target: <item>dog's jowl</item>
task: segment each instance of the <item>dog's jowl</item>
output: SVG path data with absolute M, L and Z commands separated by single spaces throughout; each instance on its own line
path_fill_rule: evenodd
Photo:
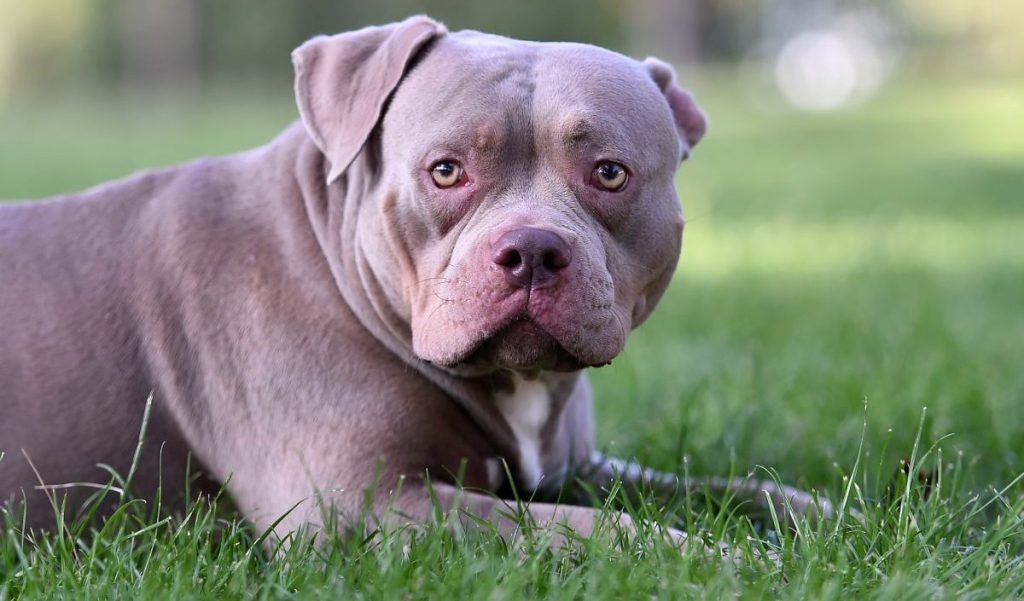
M 267 145 L 245 153 L 141 173 L 69 196 L 0 206 L 0 500 L 25 502 L 28 526 L 51 527 L 55 518 L 42 486 L 108 481 L 103 465 L 128 473 L 149 395 L 153 406 L 132 493 L 152 496 L 161 477 L 165 498 L 184 486 L 186 461 L 227 490 L 249 521 L 262 530 L 298 504 L 277 527 L 279 534 L 321 521 L 326 509 L 346 521 L 359 515 L 370 486 L 378 520 L 429 520 L 432 499 L 494 521 L 509 532 L 499 496 L 469 490 L 517 491 L 527 498 L 543 498 L 570 478 L 589 477 L 601 488 L 617 469 L 627 481 L 648 479 L 668 488 L 692 485 L 596 454 L 592 431 L 591 392 L 583 370 L 611 362 L 658 303 L 677 265 L 684 221 L 674 185 L 675 172 L 705 134 L 706 118 L 667 65 L 580 44 L 530 43 L 469 31 L 452 33 L 426 17 L 414 17 L 400 23 L 309 40 L 293 53 L 299 121 Z M 588 534 L 596 518 L 592 508 L 534 502 L 528 507 L 540 524 L 553 519 Z M 768 484 L 707 481 L 714 489 L 732 485 L 756 501 L 810 505 L 806 495 Z M 55 490 L 74 503 L 93 489 L 74 486 Z

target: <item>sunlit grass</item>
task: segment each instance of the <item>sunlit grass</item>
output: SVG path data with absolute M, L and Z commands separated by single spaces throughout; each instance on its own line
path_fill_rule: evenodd
M 684 257 L 677 272 L 683 286 L 688 281 L 712 281 L 736 278 L 738 273 L 774 273 L 783 281 L 816 275 L 834 277 L 866 270 L 880 271 L 905 269 L 921 269 L 951 278 L 994 269 L 1024 270 L 1024 251 L 1017 236 L 1024 230 L 1024 215 L 967 224 L 951 218 L 926 217 L 919 219 L 840 221 L 832 223 L 797 223 L 784 219 L 735 227 L 705 227 L 699 221 L 692 223 L 686 231 Z

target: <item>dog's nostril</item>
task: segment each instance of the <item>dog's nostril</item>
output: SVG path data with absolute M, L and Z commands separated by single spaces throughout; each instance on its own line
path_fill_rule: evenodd
M 513 268 L 519 265 L 523 262 L 520 252 L 515 248 L 504 248 L 495 255 L 493 262 L 502 267 L 509 268 Z
M 543 260 L 543 266 L 548 269 L 554 271 L 560 270 L 568 266 L 570 261 L 567 255 L 559 249 L 551 249 L 544 253 Z

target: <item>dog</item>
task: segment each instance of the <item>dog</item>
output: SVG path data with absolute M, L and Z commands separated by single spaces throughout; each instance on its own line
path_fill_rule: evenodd
M 517 525 L 505 512 L 513 493 L 533 500 L 525 506 L 536 523 L 560 523 L 587 537 L 599 516 L 596 508 L 550 501 L 569 480 L 580 479 L 601 492 L 615 479 L 668 492 L 724 491 L 779 514 L 828 512 L 808 494 L 769 481 L 714 479 L 686 481 L 595 452 L 591 391 L 584 369 L 610 363 L 659 301 L 677 266 L 684 224 L 673 176 L 707 131 L 704 114 L 667 64 L 652 58 L 641 62 L 588 44 L 525 42 L 472 31 L 451 32 L 421 15 L 394 24 L 312 39 L 293 52 L 299 120 L 265 147 L 136 175 L 73 195 L 0 207 L 0 452 L 0 496 L 24 503 L 28 528 L 53 526 L 52 495 L 61 491 L 73 503 L 91 489 L 57 484 L 106 482 L 105 465 L 125 475 L 134 466 L 133 493 L 169 495 L 190 466 L 226 489 L 246 520 L 280 534 L 322 525 L 325 509 L 350 526 L 369 497 L 376 523 L 428 522 L 436 509 L 488 520 L 511 537 Z M 145 445 L 134 456 L 146 412 Z

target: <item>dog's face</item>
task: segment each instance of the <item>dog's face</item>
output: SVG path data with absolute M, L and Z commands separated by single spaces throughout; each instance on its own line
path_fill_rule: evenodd
M 629 332 L 645 319 L 667 286 L 678 259 L 684 222 L 672 180 L 681 159 L 704 133 L 704 118 L 689 96 L 674 86 L 670 69 L 658 62 L 642 63 L 590 45 L 527 43 L 471 32 L 442 35 L 397 86 L 381 122 L 379 191 L 381 232 L 394 260 L 390 294 L 409 318 L 414 352 L 421 358 L 452 369 L 570 370 L 609 363 L 623 348 Z

